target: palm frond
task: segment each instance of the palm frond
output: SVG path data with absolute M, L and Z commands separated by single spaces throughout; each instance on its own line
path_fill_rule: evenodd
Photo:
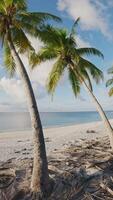
M 59 46 L 59 43 L 61 46 L 61 42 L 64 36 L 65 34 L 66 36 L 66 30 L 65 32 L 63 28 L 62 33 L 61 32 L 58 28 L 54 28 L 54 27 L 48 24 L 42 24 L 44 25 L 40 27 L 39 25 L 38 30 L 36 34 L 35 35 L 39 37 L 45 44 Z
M 25 32 L 32 36 L 38 36 L 38 31 L 39 31 L 36 25 L 34 26 L 33 24 L 25 22 L 23 22 L 19 19 L 17 19 L 13 22 L 15 27 L 19 29 L 20 28 Z
M 81 84 L 77 76 L 76 76 L 71 68 L 69 68 L 69 73 L 68 71 L 69 75 L 69 79 L 72 87 L 73 92 L 75 96 L 76 97 L 80 92 L 80 86 Z
M 42 63 L 43 60 L 44 61 L 50 60 L 56 58 L 57 54 L 58 56 L 57 52 L 53 51 L 55 50 L 53 49 L 50 47 L 51 48 L 46 49 L 48 48 L 41 48 L 43 49 L 39 51 L 39 57 Z
M 16 5 L 16 6 L 17 11 L 21 12 L 19 11 L 24 11 L 24 13 L 27 9 L 27 0 L 13 0 L 13 4 Z
M 32 69 L 41 63 L 41 61 L 39 55 L 35 53 L 37 52 L 33 51 L 30 51 L 29 56 L 29 63 Z
M 79 61 L 79 64 L 78 64 L 80 67 L 81 69 L 82 67 L 87 69 L 91 75 L 92 77 L 96 82 L 97 83 L 99 83 L 100 80 L 103 80 L 103 72 L 92 63 L 89 61 L 83 58 L 82 57 Z
M 30 50 L 34 50 L 31 44 L 31 43 L 26 35 L 23 31 L 22 29 L 18 29 L 16 28 L 12 30 L 12 34 L 13 32 L 12 37 L 14 43 L 18 49 L 18 52 L 21 53 L 25 53 L 25 52 Z
M 53 20 L 59 22 L 61 22 L 61 19 L 58 17 L 54 15 L 47 13 L 45 13 L 41 12 L 43 13 L 39 12 L 21 12 L 23 13 L 19 13 L 19 17 L 20 17 L 22 22 L 24 22 L 29 23 L 29 22 L 34 25 L 40 25 L 38 24 L 42 25 L 40 24 L 44 22 L 47 20 Z
M 33 52 L 31 53 L 30 62 L 30 63 L 33 69 L 36 65 L 37 65 L 41 63 L 42 62 L 46 62 L 44 61 L 50 60 L 56 58 L 57 55 L 53 48 L 50 46 L 48 48 L 45 46 L 46 47 L 42 47 L 41 49 L 37 54 Z
M 113 96 L 113 89 L 112 87 L 109 91 L 109 95 L 110 97 Z
M 95 48 L 79 48 L 78 47 L 77 52 L 80 56 L 89 55 L 87 56 L 92 55 L 104 58 L 103 54 L 98 50 Z
M 12 5 L 13 1 L 14 0 L 4 0 L 5 6 L 8 7 Z
M 61 46 L 62 43 L 63 45 L 67 36 L 67 30 L 62 28 L 63 29 L 57 28 L 52 26 L 47 24 L 48 25 L 44 25 L 42 29 L 41 28 L 42 34 L 46 35 L 47 34 L 46 38 L 45 38 L 46 40 L 44 42 L 49 45 L 52 45 L 56 47 Z
M 90 77 L 86 69 L 85 68 L 81 68 L 79 72 L 81 75 L 81 76 L 84 80 L 85 81 L 89 82 L 88 83 L 89 88 L 92 92 L 93 90 L 93 89 Z
M 7 70 L 12 77 L 15 72 L 16 66 L 16 65 L 14 60 L 11 54 L 10 48 L 9 48 L 7 43 L 5 41 L 4 48 L 4 63 Z
M 5 13 L 6 11 L 5 3 L 4 0 L 1 0 L 0 3 L 0 11 L 1 13 Z
M 18 29 L 22 29 L 25 33 L 28 33 L 30 35 L 34 37 L 38 37 L 42 39 L 44 37 L 44 34 L 47 34 L 46 30 L 44 33 L 42 29 L 40 29 L 40 27 L 37 26 L 37 24 L 33 24 L 28 22 L 25 22 L 25 21 L 21 21 L 21 19 L 16 19 L 15 21 L 13 20 L 14 27 Z M 43 35 L 43 37 L 41 38 L 41 35 Z M 48 36 L 49 36 L 49 33 Z M 47 36 L 46 37 L 47 37 Z
M 20 20 L 16 19 L 13 19 L 13 26 L 18 29 L 22 29 L 23 28 L 23 24 Z
M 75 29 L 78 24 L 80 20 L 80 17 L 78 17 L 76 21 L 74 23 L 71 30 L 70 35 L 70 39 L 72 36 L 73 38 L 76 33 L 76 30 Z
M 47 81 L 47 89 L 49 93 L 53 94 L 61 77 L 63 74 L 65 67 L 65 63 L 66 62 L 62 61 L 63 60 L 59 58 L 55 63 L 53 66 L 52 70 L 49 75 L 49 77 Z
M 113 84 L 113 78 L 109 79 L 106 83 L 106 87 L 107 87 Z

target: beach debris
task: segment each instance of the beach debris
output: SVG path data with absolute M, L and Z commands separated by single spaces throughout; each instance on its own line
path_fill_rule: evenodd
M 102 184 L 101 182 L 100 187 L 109 193 L 113 196 L 113 190 L 111 190 L 108 186 L 103 183 Z
M 0 168 L 0 200 L 12 200 L 12 199 L 14 196 L 16 192 L 15 185 L 15 171 L 14 169 L 6 168 Z
M 81 140 L 78 143 L 74 142 L 63 146 L 63 149 L 55 149 L 50 157 L 48 157 L 48 161 L 49 165 L 48 165 L 50 177 L 54 183 L 54 187 L 51 195 L 46 200 L 87 200 L 113 200 L 113 153 L 110 148 L 109 141 L 108 137 L 104 137 L 102 138 L 98 138 L 91 140 Z M 7 165 L 8 167 L 13 166 L 16 168 L 16 177 L 15 181 L 16 193 L 15 200 L 31 200 L 29 193 L 29 189 L 33 165 L 33 159 L 28 157 L 25 159 L 20 158 L 15 160 L 15 159 L 10 160 L 10 162 L 2 163 L 2 167 Z
M 96 133 L 96 131 L 94 130 L 88 130 L 85 132 L 90 133 Z
M 15 151 L 16 154 L 20 154 L 20 151 Z

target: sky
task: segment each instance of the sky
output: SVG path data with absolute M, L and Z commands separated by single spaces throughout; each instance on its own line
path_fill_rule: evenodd
M 97 98 L 105 110 L 113 110 L 113 97 L 108 97 L 108 90 L 105 86 L 106 81 L 110 78 L 107 71 L 113 64 L 113 0 L 48 0 L 28 0 L 28 7 L 30 11 L 48 12 L 58 16 L 62 18 L 62 23 L 58 24 L 52 24 L 55 26 L 63 27 L 69 30 L 77 18 L 80 17 L 80 22 L 78 26 L 76 39 L 80 47 L 94 47 L 100 50 L 104 55 L 104 60 L 97 58 L 91 58 L 91 61 L 101 69 L 104 73 L 104 81 L 97 85 L 93 82 L 94 93 Z M 52 68 L 54 61 L 49 61 L 44 63 L 37 67 L 32 71 L 29 66 L 26 56 L 20 56 L 26 68 L 32 83 L 38 105 L 40 111 L 46 112 L 61 111 L 59 112 L 68 111 L 90 111 L 95 110 L 95 106 L 93 103 L 91 98 L 87 92 L 82 88 L 79 97 L 75 98 L 70 85 L 68 78 L 67 73 L 64 74 L 60 81 L 53 97 L 53 98 L 48 94 L 45 87 L 48 75 Z M 8 74 L 4 67 L 3 62 L 3 56 L 2 49 L 0 49 L 0 112 L 19 111 L 26 111 L 27 107 L 26 98 L 22 84 L 18 74 L 11 78 Z M 28 36 L 36 50 L 39 50 L 42 42 Z

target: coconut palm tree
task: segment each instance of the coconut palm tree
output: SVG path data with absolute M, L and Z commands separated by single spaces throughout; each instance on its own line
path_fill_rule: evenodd
M 103 75 L 102 71 L 93 64 L 93 63 L 86 59 L 86 56 L 92 55 L 102 57 L 103 59 L 103 54 L 98 50 L 94 48 L 79 48 L 77 45 L 75 28 L 77 24 L 79 19 L 77 19 L 77 20 L 74 24 L 70 33 L 63 29 L 53 29 L 53 33 L 51 35 L 51 41 L 47 42 L 46 40 L 46 46 L 42 47 L 37 56 L 34 60 L 38 62 L 37 63 L 43 62 L 47 60 L 56 59 L 56 60 L 48 79 L 47 86 L 48 92 L 53 94 L 58 83 L 65 70 L 67 70 L 69 76 L 69 80 L 71 84 L 74 93 L 76 97 L 80 92 L 82 84 L 88 92 L 92 98 L 92 99 L 95 104 L 96 108 L 100 115 L 104 123 L 109 135 L 111 146 L 113 150 L 113 130 L 102 107 L 94 95 L 92 86 L 91 77 L 97 84 L 102 78 L 103 80 Z M 35 63 L 32 59 L 32 67 L 36 66 L 36 62 Z
M 113 96 L 113 86 L 112 88 L 113 82 L 113 77 L 112 78 L 107 81 L 106 84 L 107 87 L 111 86 L 110 90 L 109 91 L 109 95 L 110 97 Z M 108 71 L 108 75 L 109 74 L 113 76 L 113 68 L 112 66 Z
M 28 37 L 27 37 L 26 33 L 34 37 L 39 37 L 43 39 L 47 37 L 46 26 L 45 22 L 49 20 L 53 20 L 60 21 L 60 19 L 52 14 L 36 12 L 31 12 L 27 10 L 27 5 L 26 0 L 0 0 L 0 39 L 2 44 L 4 57 L 4 61 L 5 65 L 9 71 L 13 74 L 16 68 L 18 70 L 24 87 L 29 110 L 31 119 L 33 132 L 34 152 L 34 158 L 33 171 L 31 185 L 31 189 L 33 194 L 37 194 L 42 195 L 48 191 L 49 187 L 49 182 L 48 167 L 44 139 L 42 127 L 39 114 L 37 105 L 32 87 L 30 80 L 27 73 L 24 65 L 20 57 L 20 53 L 25 53 L 28 55 L 29 59 L 35 55 L 35 51 L 31 44 Z

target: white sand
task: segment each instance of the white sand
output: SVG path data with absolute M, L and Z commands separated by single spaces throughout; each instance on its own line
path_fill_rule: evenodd
M 80 139 L 85 139 L 89 140 L 94 139 L 98 137 L 102 137 L 106 135 L 107 135 L 107 133 L 102 122 L 94 122 L 92 123 L 82 124 L 70 126 L 60 127 L 44 129 L 44 136 L 46 140 L 46 144 L 47 152 L 48 155 L 52 155 L 52 152 L 56 149 L 61 149 L 64 145 L 68 145 L 71 143 L 78 143 Z M 30 156 L 32 156 L 32 132 L 30 131 L 22 131 L 20 132 L 14 132 L 0 133 L 0 161 L 5 161 L 11 158 L 18 158 L 16 159 L 24 158 Z M 93 130 L 96 132 L 94 133 L 87 133 L 87 130 Z M 111 120 L 112 126 L 113 124 L 113 120 Z

